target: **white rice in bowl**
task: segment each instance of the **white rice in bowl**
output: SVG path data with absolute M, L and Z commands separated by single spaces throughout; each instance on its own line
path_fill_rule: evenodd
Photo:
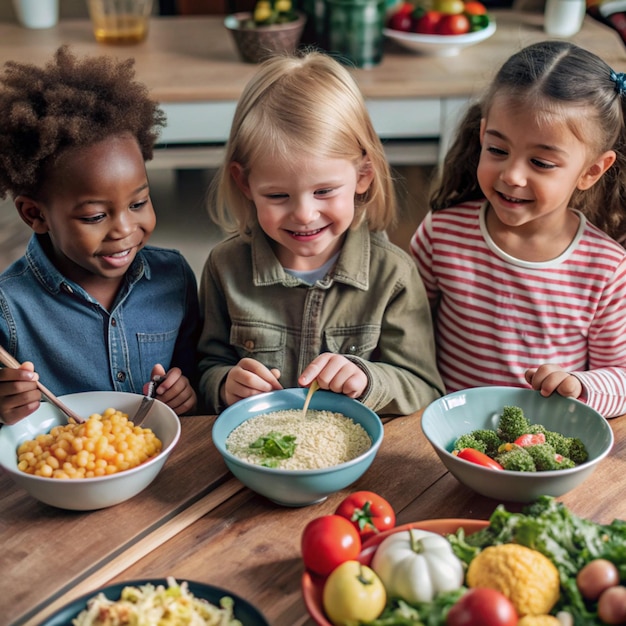
M 266 458 L 250 448 L 250 444 L 273 432 L 285 436 L 295 436 L 295 450 L 290 458 L 276 460 L 274 467 L 279 469 L 298 470 L 322 469 L 349 461 L 359 456 L 368 450 L 372 444 L 371 438 L 362 426 L 340 413 L 321 410 L 308 410 L 305 418 L 300 410 L 283 410 L 252 417 L 235 428 L 228 436 L 225 443 L 227 450 L 236 457 L 253 464 L 262 465 Z

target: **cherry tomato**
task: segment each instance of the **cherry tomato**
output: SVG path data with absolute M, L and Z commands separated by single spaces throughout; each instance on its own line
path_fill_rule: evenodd
M 362 541 L 378 532 L 390 529 L 395 526 L 396 517 L 392 507 L 385 499 L 375 493 L 368 491 L 358 491 L 351 494 L 340 503 L 335 513 L 351 521 L 359 533 Z
M 487 12 L 485 5 L 480 2 L 471 0 L 472 1 L 466 1 L 464 8 L 464 13 L 471 15 L 485 15 Z
M 546 439 L 544 433 L 538 433 L 536 434 L 526 434 L 519 437 L 514 441 L 514 444 L 523 447 L 533 446 L 541 443 L 545 443 Z
M 467 461 L 492 469 L 503 470 L 503 467 L 496 461 L 478 450 L 471 448 L 464 448 L 457 453 L 458 457 Z
M 442 35 L 457 35 L 464 34 L 470 31 L 470 22 L 467 16 L 462 14 L 449 15 L 444 15 L 438 23 L 436 33 Z
M 398 6 L 395 10 L 396 13 L 404 13 L 409 15 L 412 14 L 415 9 L 416 8 L 414 4 L 410 2 L 404 2 Z
M 444 14 L 438 11 L 431 11 L 426 12 L 419 18 L 415 22 L 413 29 L 414 33 L 429 34 L 437 34 L 437 26 L 439 22 L 444 16 Z
M 451 607 L 446 619 L 446 626 L 517 626 L 518 616 L 514 606 L 506 596 L 497 590 L 486 588 L 475 588 L 468 591 Z
M 337 515 L 326 515 L 314 519 L 308 523 L 303 532 L 301 539 L 301 550 L 305 567 L 313 572 L 326 577 L 340 564 L 349 560 L 356 560 L 361 550 L 362 544 L 360 536 L 354 525 L 344 517 Z
M 388 28 L 395 30 L 406 32 L 410 32 L 413 25 L 413 21 L 410 14 L 400 11 L 401 12 L 394 13 L 389 19 L 387 24 Z

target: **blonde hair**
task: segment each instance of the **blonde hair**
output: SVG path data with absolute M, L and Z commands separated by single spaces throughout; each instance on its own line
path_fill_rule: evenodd
M 347 159 L 360 168 L 370 168 L 374 175 L 369 189 L 355 198 L 355 218 L 353 228 L 365 220 L 372 231 L 384 230 L 392 224 L 396 215 L 396 202 L 392 176 L 382 144 L 374 129 L 361 92 L 348 70 L 328 55 L 315 51 L 308 51 L 290 56 L 275 56 L 263 62 L 245 88 L 236 108 L 223 164 L 216 174 L 209 192 L 209 214 L 227 232 L 237 232 L 246 237 L 256 221 L 256 207 L 240 190 L 230 173 L 230 164 L 237 162 L 247 175 L 256 162 L 262 159 L 275 158 L 289 161 L 293 154 L 300 153 L 317 158 Z

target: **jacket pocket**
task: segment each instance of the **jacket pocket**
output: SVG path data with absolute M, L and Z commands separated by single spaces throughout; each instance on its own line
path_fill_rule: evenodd
M 157 333 L 137 333 L 137 339 L 141 369 L 144 381 L 150 380 L 151 371 L 153 366 L 158 363 L 162 364 L 166 371 L 171 367 L 171 363 L 178 335 L 178 329 L 169 331 Z
M 380 325 L 361 325 L 349 327 L 339 327 L 327 328 L 324 333 L 326 344 L 329 351 L 334 353 L 367 358 L 372 354 L 378 344 L 380 333 Z
M 282 371 L 285 358 L 285 352 L 286 332 L 281 327 L 256 322 L 251 324 L 234 322 L 231 328 L 230 341 L 242 358 L 246 357 L 255 359 L 269 368 L 276 368 Z

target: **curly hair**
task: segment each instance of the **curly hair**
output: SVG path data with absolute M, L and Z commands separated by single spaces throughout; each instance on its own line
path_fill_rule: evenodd
M 431 208 L 436 211 L 465 201 L 484 197 L 476 177 L 481 148 L 479 135 L 481 119 L 486 117 L 496 96 L 505 95 L 510 103 L 520 109 L 533 111 L 537 120 L 543 123 L 563 123 L 569 126 L 578 138 L 589 146 L 590 151 L 600 154 L 611 149 L 616 152 L 616 160 L 596 184 L 584 191 L 576 189 L 570 201 L 571 206 L 580 210 L 595 224 L 618 241 L 624 242 L 626 235 L 626 130 L 626 96 L 616 82 L 614 73 L 606 63 L 594 54 L 571 43 L 563 41 L 544 41 L 527 47 L 510 57 L 499 70 L 483 98 L 478 102 L 471 105 L 457 130 L 456 136 L 444 160 L 441 179 L 431 196 Z
M 146 86 L 135 80 L 134 59 L 119 61 L 109 56 L 87 57 L 79 60 L 65 44 L 55 52 L 53 59 L 43 67 L 11 61 L 5 63 L 4 71 L 0 78 L 0 198 L 4 199 L 8 192 L 14 197 L 20 194 L 35 195 L 44 182 L 45 170 L 68 148 L 87 146 L 111 136 L 128 133 L 136 137 L 145 161 L 152 159 L 154 145 L 165 122 L 165 115 L 156 102 L 151 99 Z

